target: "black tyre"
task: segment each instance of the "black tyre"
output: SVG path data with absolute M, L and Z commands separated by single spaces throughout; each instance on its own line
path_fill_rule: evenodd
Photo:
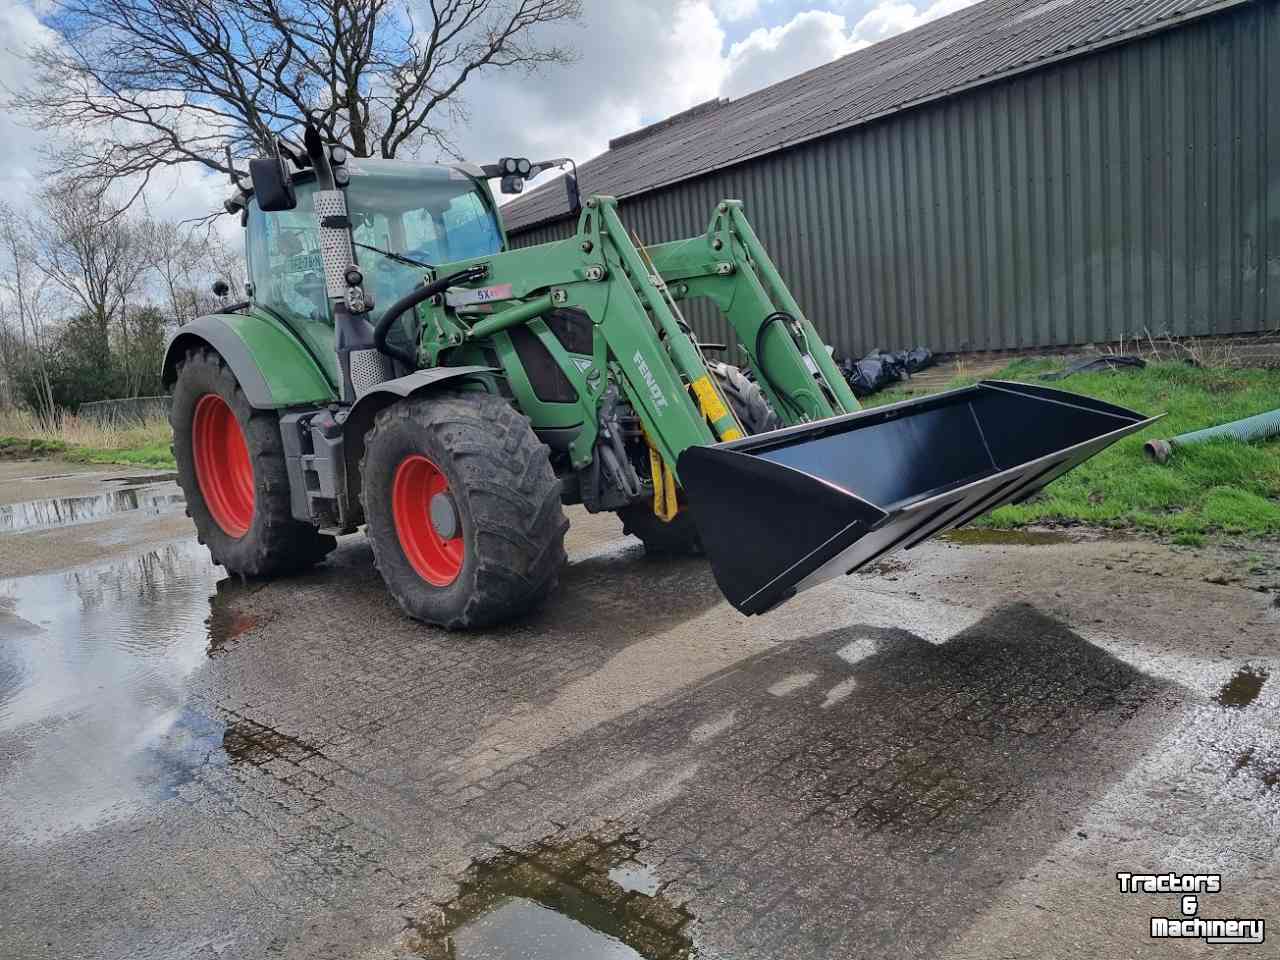
M 214 562 L 241 576 L 265 576 L 297 571 L 320 561 L 335 547 L 336 539 L 292 518 L 288 478 L 278 420 L 273 411 L 254 411 L 225 361 L 213 350 L 190 350 L 178 368 L 170 415 L 179 480 L 200 541 L 208 547 Z
M 780 418 L 770 405 L 759 385 L 747 378 L 740 368 L 726 363 L 711 363 L 709 368 L 724 396 L 748 435 L 753 435 L 777 429 L 783 425 Z
M 517 616 L 537 606 L 554 590 L 566 558 L 563 542 L 568 523 L 561 506 L 560 487 L 549 460 L 549 449 L 539 441 L 526 419 L 499 397 L 478 393 L 450 393 L 396 403 L 381 412 L 367 438 L 362 470 L 364 511 L 375 562 L 390 592 L 410 617 L 451 629 L 484 626 Z
M 681 511 L 671 522 L 664 522 L 655 515 L 649 502 L 630 505 L 617 512 L 626 534 L 635 536 L 643 542 L 647 553 L 662 555 L 697 555 L 703 552 L 694 521 L 687 511 Z M 711 363 L 709 368 L 726 400 L 749 435 L 776 429 L 782 425 L 759 386 L 747 378 L 738 367 L 724 363 Z

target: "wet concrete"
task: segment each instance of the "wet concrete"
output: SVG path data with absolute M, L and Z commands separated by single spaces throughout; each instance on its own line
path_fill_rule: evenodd
M 513 625 L 458 637 L 407 622 L 381 589 L 367 544 L 352 536 L 316 571 L 268 584 L 226 578 L 191 540 L 183 518 L 132 510 L 78 524 L 0 533 L 0 956 L 45 957 L 527 958 L 695 956 L 706 958 L 1203 956 L 1204 944 L 1151 945 L 1146 918 L 1176 911 L 1173 901 L 1118 896 L 1115 871 L 1221 871 L 1224 892 L 1205 898 L 1202 915 L 1280 918 L 1280 694 L 1268 678 L 1280 665 L 1270 587 L 1280 550 L 1186 549 L 1092 537 L 1067 542 L 930 544 L 817 590 L 765 617 L 742 618 L 724 603 L 701 561 L 649 562 L 612 519 L 573 512 L 563 589 L 543 612 Z M 156 481 L 43 463 L 52 496 L 84 496 Z M 0 463 L 0 502 L 36 475 Z

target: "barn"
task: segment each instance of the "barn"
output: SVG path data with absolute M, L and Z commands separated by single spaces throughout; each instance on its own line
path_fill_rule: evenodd
M 1280 327 L 1280 11 L 1277 0 L 988 0 L 737 100 L 714 100 L 611 141 L 609 151 L 579 166 L 582 191 L 620 197 L 623 217 L 647 243 L 703 232 L 716 200 L 739 198 L 809 317 L 844 355 L 921 344 L 948 352 L 1052 348 L 1133 338 L 1256 333 Z M 573 229 L 559 186 L 547 183 L 503 208 L 515 245 L 566 237 Z M 690 316 L 704 339 L 732 341 L 727 323 L 697 308 Z

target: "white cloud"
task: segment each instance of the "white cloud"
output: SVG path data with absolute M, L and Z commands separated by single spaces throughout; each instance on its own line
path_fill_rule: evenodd
M 883 0 L 856 20 L 851 29 L 845 16 L 831 11 L 814 9 L 798 13 L 789 21 L 779 26 L 758 28 L 730 48 L 725 58 L 722 95 L 737 97 L 824 64 L 868 45 L 922 25 L 971 4 L 976 0 L 938 0 L 930 5 L 921 7 L 899 0 Z
M 453 136 L 464 155 L 481 162 L 505 155 L 523 155 L 539 159 L 569 154 L 580 162 L 606 149 L 608 140 L 717 95 L 722 81 L 724 33 L 714 10 L 706 0 L 652 0 L 644 3 L 589 4 L 580 25 L 558 25 L 544 35 L 579 50 L 579 60 L 566 67 L 549 67 L 533 76 L 513 71 L 482 75 L 467 84 L 466 97 L 471 116 L 467 124 L 454 127 Z
M 877 5 L 856 22 L 852 35 L 859 41 L 875 42 L 914 28 L 971 5 L 976 0 L 938 0 L 930 5 L 920 8 L 909 2 L 899 2 L 895 0 L 886 0 Z
M 715 0 L 714 5 L 715 12 L 720 19 L 726 22 L 735 22 L 750 19 L 758 13 L 760 5 L 759 0 Z
M 43 135 L 18 124 L 10 111 L 0 109 L 0 197 L 13 203 L 30 196 L 39 185 L 41 160 L 37 149 L 44 140 Z M 18 0 L 0 0 L 0 33 L 3 37 L 3 53 L 0 57 L 0 91 L 17 89 L 27 80 L 26 66 L 19 54 L 51 39 L 52 33 L 43 26 L 31 8 Z
M 828 11 L 810 10 L 798 14 L 783 26 L 756 29 L 740 42 L 733 45 L 728 52 L 723 94 L 736 97 L 829 62 L 866 44 L 847 35 L 845 17 Z

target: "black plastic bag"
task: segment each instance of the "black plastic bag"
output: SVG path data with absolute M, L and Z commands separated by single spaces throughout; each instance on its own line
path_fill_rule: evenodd
M 918 347 L 913 350 L 889 351 L 877 348 L 858 361 L 846 357 L 837 362 L 855 396 L 862 397 L 868 396 L 898 381 L 910 379 L 911 374 L 933 364 L 933 354 L 925 348 Z

